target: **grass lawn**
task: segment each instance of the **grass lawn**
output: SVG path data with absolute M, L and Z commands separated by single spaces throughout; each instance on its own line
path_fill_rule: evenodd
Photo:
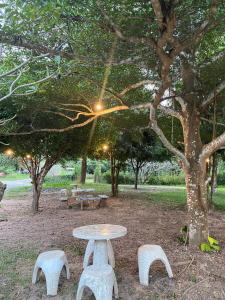
M 182 189 L 176 190 L 176 187 L 174 187 L 174 190 L 170 191 L 171 190 L 154 192 L 149 194 L 149 200 L 152 201 L 159 203 L 173 204 L 177 205 L 181 204 L 181 205 L 186 203 L 186 192 L 185 187 Z M 215 209 L 220 210 L 225 210 L 225 188 L 223 187 L 218 187 L 217 191 L 214 195 L 213 197 L 213 201 Z
M 28 286 L 30 283 L 30 274 L 25 268 L 25 271 L 23 266 L 31 265 L 32 268 L 37 255 L 37 251 L 33 249 L 25 249 L 22 247 L 20 248 L 14 249 L 0 248 L 0 280 L 1 288 L 0 293 L 4 300 L 12 300 L 12 293 L 17 286 L 24 287 Z
M 27 179 L 29 178 L 29 174 L 22 174 L 18 173 L 14 173 L 12 174 L 8 174 L 5 176 L 0 177 L 0 180 L 7 181 L 11 181 L 23 179 Z
M 14 198 L 21 197 L 31 190 L 31 186 L 23 186 L 21 187 L 22 186 L 14 188 L 13 189 L 7 190 L 6 191 L 4 195 L 7 198 L 5 199 L 10 198 Z
M 130 197 L 144 198 L 157 203 L 162 203 L 170 205 L 184 205 L 186 202 L 186 195 L 185 186 L 154 186 L 154 190 L 151 186 L 140 186 L 140 189 L 135 192 L 130 185 L 128 186 L 123 185 L 120 189 L 122 192 L 119 194 L 129 194 Z M 57 188 L 59 189 L 64 188 L 71 189 L 74 182 L 71 179 L 63 177 L 47 177 L 43 185 L 43 189 L 48 189 Z M 219 186 L 213 198 L 214 207 L 219 210 L 225 210 L 225 187 Z M 78 184 L 79 187 L 84 188 L 94 188 L 96 191 L 96 193 L 110 193 L 111 189 L 111 185 L 104 183 L 95 183 L 88 181 L 83 185 Z M 14 198 L 19 195 L 21 196 L 32 189 L 25 186 L 12 189 L 5 193 L 6 198 Z M 5 180 L 21 179 L 29 178 L 26 174 L 14 174 L 9 177 L 4 177 Z

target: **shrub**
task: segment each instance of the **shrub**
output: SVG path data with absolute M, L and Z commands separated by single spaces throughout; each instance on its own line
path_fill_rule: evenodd
M 0 154 L 0 172 L 8 173 L 12 173 L 16 171 L 18 168 L 18 162 L 15 158 L 9 157 L 3 154 Z
M 220 185 L 224 185 L 225 183 L 225 173 L 223 172 L 222 172 L 218 174 L 217 179 L 217 184 Z
M 65 182 L 73 180 L 73 177 L 75 176 L 71 175 L 63 175 L 59 176 L 46 176 L 44 180 L 44 183 L 56 183 Z
M 176 175 L 151 175 L 148 180 L 147 183 L 153 185 L 178 185 L 185 184 L 185 179 L 184 174 L 180 173 L 182 174 Z
M 118 183 L 121 184 L 134 184 L 134 179 L 133 175 L 132 175 L 128 172 L 122 172 L 119 174 Z M 111 184 L 111 176 L 110 172 L 105 172 L 107 173 L 104 173 L 103 177 L 105 182 Z

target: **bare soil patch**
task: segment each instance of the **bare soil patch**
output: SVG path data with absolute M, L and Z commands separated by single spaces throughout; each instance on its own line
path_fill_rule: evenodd
M 59 201 L 59 195 L 53 193 L 43 194 L 40 205 L 40 213 L 32 215 L 30 211 L 31 195 L 27 194 L 23 199 L 3 200 L 1 206 L 1 213 L 7 216 L 7 221 L 0 222 L 0 248 L 16 251 L 21 248 L 24 252 L 32 248 L 38 253 L 52 249 L 61 249 L 66 252 L 71 270 L 71 279 L 68 281 L 61 277 L 58 293 L 57 297 L 51 299 L 74 300 L 77 285 L 82 269 L 82 260 L 86 242 L 73 238 L 72 231 L 75 227 L 89 224 L 106 223 L 119 224 L 127 227 L 128 233 L 126 237 L 112 241 L 116 259 L 116 272 L 121 300 L 179 299 L 201 300 L 210 299 L 225 299 L 225 233 L 224 229 L 225 215 L 219 212 L 211 212 L 210 220 L 211 235 L 216 237 L 220 242 L 223 249 L 220 253 L 205 254 L 197 250 L 188 249 L 184 246 L 179 244 L 177 237 L 180 229 L 186 222 L 186 213 L 184 207 L 171 207 L 153 203 L 144 199 L 125 197 L 108 200 L 108 207 L 99 209 L 87 209 L 81 212 L 79 208 L 68 209 L 65 204 Z M 143 287 L 138 283 L 137 250 L 139 246 L 144 244 L 158 244 L 162 246 L 170 261 L 175 277 L 172 281 L 168 279 L 164 268 L 159 262 L 155 263 L 150 272 L 151 278 L 149 287 Z M 36 286 L 29 283 L 22 287 L 18 283 L 13 290 L 9 299 L 23 300 L 28 299 L 49 299 L 46 294 L 44 277 Z M 14 267 L 23 276 L 27 276 L 31 279 L 34 260 L 25 263 L 19 259 Z M 7 285 L 7 278 L 0 274 L 0 284 Z M 86 293 L 84 299 L 94 299 L 90 294 Z

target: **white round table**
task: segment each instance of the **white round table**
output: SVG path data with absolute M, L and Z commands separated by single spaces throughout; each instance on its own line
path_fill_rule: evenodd
M 124 227 L 119 225 L 103 224 L 95 224 L 97 225 L 92 225 L 84 226 L 77 228 L 73 230 L 73 236 L 80 239 L 90 240 L 94 241 L 94 246 L 93 265 L 99 266 L 103 265 L 108 264 L 108 257 L 107 240 L 109 240 L 125 236 L 127 233 L 127 229 Z

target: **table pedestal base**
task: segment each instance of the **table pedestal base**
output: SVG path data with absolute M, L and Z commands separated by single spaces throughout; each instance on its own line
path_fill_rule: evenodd
M 96 266 L 100 266 L 109 264 L 108 263 L 108 252 L 107 241 L 105 240 L 95 240 L 94 247 L 93 265 Z

